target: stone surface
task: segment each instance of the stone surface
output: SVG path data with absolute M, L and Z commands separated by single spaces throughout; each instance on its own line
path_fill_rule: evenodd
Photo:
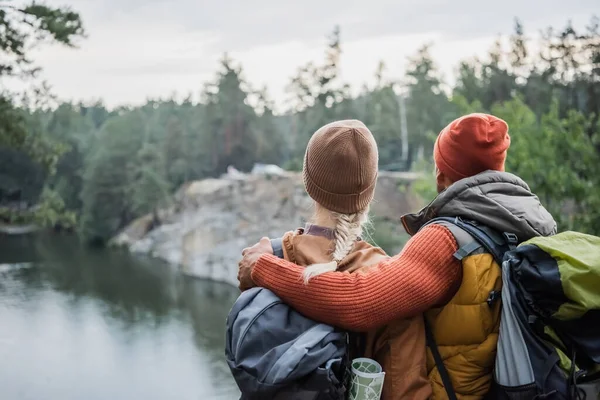
M 160 225 L 153 227 L 151 214 L 134 221 L 112 240 L 112 244 L 128 247 L 131 252 L 153 255 L 179 267 L 183 273 L 203 278 L 230 283 L 237 286 L 237 264 L 241 256 L 242 249 L 257 242 L 262 236 L 277 237 L 288 231 L 304 225 L 311 215 L 313 203 L 304 191 L 301 174 L 287 173 L 278 175 L 247 175 L 243 177 L 204 180 L 187 183 L 174 195 L 174 206 L 159 212 Z M 377 217 L 398 222 L 402 214 L 415 210 L 421 205 L 417 197 L 411 194 L 410 184 L 417 177 L 413 174 L 381 172 L 371 212 Z

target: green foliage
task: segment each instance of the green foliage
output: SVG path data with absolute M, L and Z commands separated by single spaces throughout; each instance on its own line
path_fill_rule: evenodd
M 183 122 L 177 114 L 173 114 L 167 121 L 164 143 L 164 149 L 165 169 L 167 162 L 170 167 L 167 170 L 167 178 L 177 186 L 183 184 L 188 178 L 188 171 L 186 167 L 187 159 L 186 133 L 184 129 Z
M 90 104 L 64 103 L 55 108 L 19 106 L 14 94 L 0 93 L 0 220 L 26 223 L 34 218 L 44 225 L 72 226 L 78 216 L 78 229 L 87 240 L 104 242 L 135 217 L 154 212 L 169 202 L 169 193 L 191 180 L 220 176 L 230 165 L 247 172 L 257 163 L 274 163 L 291 170 L 301 171 L 306 145 L 311 135 L 324 124 L 337 120 L 355 118 L 366 122 L 378 142 L 381 168 L 399 164 L 401 169 L 422 172 L 422 177 L 409 188 L 426 201 L 437 195 L 433 173 L 432 150 L 436 135 L 452 119 L 470 112 L 491 112 L 508 121 L 512 138 L 506 169 L 523 177 L 558 219 L 561 228 L 600 234 L 600 174 L 595 173 L 600 161 L 600 36 L 598 19 L 593 19 L 586 32 L 577 32 L 569 24 L 562 30 L 547 30 L 540 47 L 534 51 L 521 23 L 517 21 L 507 49 L 497 42 L 486 57 L 464 61 L 458 67 L 455 88 L 447 87 L 430 54 L 430 45 L 422 46 L 410 60 L 403 82 L 388 80 L 383 62 L 375 72 L 375 84 L 352 97 L 350 87 L 341 80 L 340 67 L 342 48 L 339 28 L 332 32 L 322 60 L 305 64 L 292 78 L 288 87 L 289 109 L 282 115 L 277 115 L 265 89 L 255 90 L 244 80 L 242 68 L 225 55 L 213 80 L 203 88 L 201 102 L 150 99 L 140 107 L 120 107 L 108 111 L 100 101 Z M 34 5 L 22 9 L 0 0 L 0 73 L 24 76 L 35 73 L 22 44 L 42 36 L 71 46 L 73 39 L 83 34 L 79 17 L 68 9 Z M 407 239 L 396 221 L 375 220 L 374 241 L 393 254 Z M 401 102 L 404 98 L 408 136 L 405 142 L 402 133 Z
M 76 105 L 68 103 L 64 103 L 52 112 L 38 112 L 37 116 L 41 122 L 48 137 L 57 142 L 63 143 L 68 146 L 68 150 L 60 158 L 56 166 L 56 173 L 49 176 L 46 181 L 47 186 L 58 193 L 64 201 L 67 208 L 76 212 L 81 211 L 80 195 L 83 183 L 82 178 L 84 159 L 88 151 L 95 128 L 91 116 L 87 115 L 88 108 L 83 104 Z
M 28 224 L 33 223 L 40 227 L 56 229 L 73 230 L 76 226 L 77 217 L 75 213 L 66 209 L 63 201 L 57 193 L 45 187 L 40 196 L 37 205 L 33 208 L 18 209 L 0 206 L 0 221 L 12 224 Z
M 34 118 L 30 118 L 26 110 L 18 108 L 14 105 L 10 99 L 0 94 L 0 151 L 15 151 L 23 153 L 36 163 L 47 170 L 50 174 L 54 173 L 56 165 L 62 154 L 68 150 L 68 146 L 65 146 L 63 143 L 50 139 L 41 128 L 38 121 Z
M 16 225 L 32 223 L 31 222 L 33 218 L 30 210 L 13 209 L 13 208 L 4 206 L 0 206 L 0 221 L 10 224 L 18 224 Z
M 375 217 L 372 220 L 372 232 L 370 235 L 366 235 L 365 239 L 370 243 L 381 248 L 389 255 L 394 255 L 398 253 L 410 238 L 408 234 L 405 233 L 399 225 L 398 221 L 390 221 Z
M 311 62 L 300 68 L 287 87 L 287 91 L 291 97 L 291 112 L 294 113 L 291 119 L 288 134 L 292 136 L 290 141 L 292 149 L 291 161 L 292 165 L 297 165 L 302 162 L 306 146 L 313 133 L 322 126 L 335 120 L 356 118 L 356 113 L 353 107 L 349 86 L 341 81 L 339 63 L 342 51 L 339 27 L 336 27 L 330 36 L 328 45 L 325 52 L 325 61 L 319 66 Z
M 202 146 L 210 151 L 206 155 L 210 170 L 214 173 L 224 173 L 230 164 L 240 170 L 249 171 L 256 160 L 256 155 L 258 144 L 256 125 L 258 118 L 255 111 L 248 103 L 249 90 L 244 90 L 245 84 L 242 78 L 241 68 L 234 67 L 232 61 L 226 55 L 221 62 L 222 70 L 218 73 L 216 81 L 206 86 L 204 91 L 205 109 L 203 124 L 206 134 L 202 139 Z
M 145 143 L 137 155 L 137 166 L 133 177 L 131 198 L 133 214 L 142 215 L 150 212 L 156 208 L 162 206 L 164 202 L 169 196 L 170 189 L 165 174 L 166 168 L 162 154 L 151 144 Z
M 455 92 L 451 99 L 452 106 L 456 109 L 457 115 L 463 115 L 480 112 L 485 112 L 484 108 L 478 100 L 474 100 L 473 102 L 469 102 L 467 98 L 462 95 Z
M 84 182 L 81 194 L 83 205 L 80 228 L 83 238 L 89 241 L 106 241 L 121 227 L 135 216 L 131 199 L 132 184 L 136 175 L 132 172 L 137 170 L 135 155 L 142 146 L 146 133 L 146 126 L 144 117 L 141 111 L 133 111 L 116 118 L 109 120 L 99 134 L 102 145 L 94 149 L 86 162 L 84 176 Z
M 303 167 L 303 163 L 301 158 L 295 158 L 283 164 L 283 168 L 286 170 L 298 172 L 302 171 Z
M 39 70 L 31 66 L 31 60 L 27 54 L 28 47 L 32 41 L 41 42 L 53 41 L 68 46 L 73 46 L 73 39 L 84 35 L 84 30 L 79 14 L 66 7 L 52 7 L 32 1 L 26 4 L 14 5 L 12 0 L 5 0 L 0 3 L 0 52 L 3 56 L 0 66 L 0 76 L 7 75 L 15 75 L 20 76 L 33 74 Z
M 456 114 L 452 108 L 447 96 L 443 90 L 443 82 L 429 52 L 430 45 L 425 45 L 418 50 L 417 54 L 410 59 L 406 79 L 406 85 L 409 95 L 407 103 L 407 114 L 409 138 L 411 149 L 409 153 L 410 161 L 408 165 L 412 162 L 421 160 L 425 157 L 429 158 L 433 151 L 433 146 L 435 139 L 441 128 L 455 118 Z
M 559 223 L 561 229 L 576 229 L 595 234 L 600 234 L 600 211 L 598 199 L 600 195 L 600 177 L 594 170 L 594 165 L 600 165 L 600 154 L 596 149 L 600 142 L 598 132 L 591 136 L 587 133 L 590 129 L 594 117 L 586 117 L 580 111 L 571 110 L 564 119 L 559 116 L 559 106 L 556 100 L 548 112 L 538 121 L 534 113 L 520 98 L 516 99 L 497 105 L 493 109 L 493 113 L 506 120 L 512 132 L 512 142 L 507 163 L 507 169 L 523 178 L 532 188 Z
M 0 2 L 0 71 L 0 79 L 5 76 L 12 76 L 23 77 L 32 75 L 39 70 L 33 66 L 27 52 L 32 42 L 55 42 L 69 46 L 73 46 L 73 40 L 84 33 L 82 23 L 78 14 L 67 8 L 56 8 L 32 2 L 18 5 L 13 5 L 11 0 Z M 27 117 L 27 110 L 16 107 L 13 100 L 8 92 L 0 92 L 0 149 L 12 150 L 22 152 L 46 169 L 52 174 L 59 158 L 68 149 L 59 143 L 49 139 L 42 130 L 36 128 Z
M 255 157 L 258 162 L 269 164 L 279 164 L 283 162 L 287 148 L 284 137 L 281 133 L 277 126 L 276 117 L 273 113 L 273 105 L 268 99 L 265 88 L 259 93 L 257 109 L 260 114 L 256 119 L 253 125 L 253 133 L 256 138 L 256 153 Z
M 22 93 L 23 106 L 17 106 L 15 99 L 18 95 L 2 90 L 0 94 L 0 182 L 0 203 L 9 203 L 2 208 L 15 215 L 7 219 L 24 223 L 34 221 L 44 226 L 63 225 L 69 227 L 74 224 L 74 214 L 66 211 L 59 194 L 48 190 L 42 191 L 45 178 L 54 175 L 59 161 L 63 155 L 71 150 L 69 145 L 49 136 L 38 117 L 26 107 L 30 94 Z M 84 32 L 81 20 L 78 14 L 68 8 L 47 6 L 34 1 L 16 4 L 9 0 L 0 1 L 0 79 L 7 76 L 23 79 L 34 77 L 39 68 L 33 66 L 28 53 L 34 44 L 53 42 L 69 46 L 73 45 L 75 38 L 83 36 Z M 39 201 L 36 211 L 31 211 L 30 205 Z M 40 93 L 34 92 L 34 96 L 40 97 Z
M 411 190 L 418 196 L 425 201 L 428 202 L 432 201 L 438 194 L 436 184 L 434 169 L 433 160 L 429 159 L 430 160 L 423 160 L 415 164 L 413 171 L 421 173 L 421 177 L 414 181 L 411 186 Z
M 68 230 L 73 230 L 77 224 L 77 218 L 75 213 L 66 209 L 64 202 L 58 193 L 47 188 L 42 191 L 38 204 L 33 212 L 32 219 L 35 224 L 42 227 L 57 228 Z
M 394 82 L 389 81 L 384 78 L 385 68 L 384 64 L 380 63 L 376 75 L 376 86 L 372 89 L 366 88 L 363 95 L 364 109 L 364 116 L 362 119 L 372 132 L 378 144 L 379 150 L 379 163 L 381 167 L 399 162 L 402 151 L 402 140 L 399 128 L 401 126 L 399 102 L 398 97 L 394 90 Z

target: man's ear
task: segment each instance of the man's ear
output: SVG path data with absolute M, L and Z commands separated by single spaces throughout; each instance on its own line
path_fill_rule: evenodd
M 445 176 L 436 166 L 435 171 L 435 175 L 437 192 L 440 193 L 446 188 L 445 184 L 446 178 Z

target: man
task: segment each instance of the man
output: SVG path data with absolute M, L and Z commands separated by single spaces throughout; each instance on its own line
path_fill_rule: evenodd
M 458 217 L 478 223 L 498 231 L 516 234 L 519 243 L 536 236 L 546 236 L 556 233 L 556 223 L 522 179 L 503 171 L 510 139 L 506 122 L 489 114 L 470 114 L 457 119 L 441 131 L 435 143 L 434 152 L 438 197 L 419 213 L 402 216 L 403 227 L 412 236 L 401 253 L 372 267 L 362 274 L 331 272 L 317 277 L 307 285 L 303 284 L 301 267 L 273 256 L 269 241 L 265 237 L 253 247 L 244 250 L 238 277 L 242 291 L 255 285 L 268 288 L 297 310 L 311 318 L 350 330 L 363 331 L 376 328 L 393 320 L 425 313 L 457 398 L 480 399 L 490 390 L 499 326 L 500 303 L 490 301 L 490 293 L 497 293 L 501 288 L 500 268 L 491 255 L 470 245 L 473 239 L 464 231 L 448 224 L 427 222 L 437 217 Z M 435 400 L 448 398 L 442 375 L 428 351 L 428 372 Z

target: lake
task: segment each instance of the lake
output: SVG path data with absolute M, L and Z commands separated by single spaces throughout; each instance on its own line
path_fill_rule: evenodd
M 204 281 L 181 275 L 176 269 L 155 260 L 141 258 L 119 251 L 86 248 L 70 237 L 41 235 L 34 238 L 25 236 L 16 237 L 0 236 L 0 400 L 182 399 L 238 399 L 239 393 L 224 359 L 224 329 L 226 316 L 238 293 L 237 289 L 228 285 Z

